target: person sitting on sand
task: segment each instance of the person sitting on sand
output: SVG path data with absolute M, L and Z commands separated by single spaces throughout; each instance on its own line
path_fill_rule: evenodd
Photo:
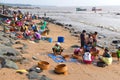
M 103 56 L 99 56 L 98 54 L 99 59 L 103 62 L 108 65 L 112 64 L 112 58 L 107 47 L 104 49 L 104 51 Z
M 92 58 L 90 52 L 87 50 L 86 50 L 83 56 L 83 62 L 86 64 L 91 64 L 92 62 Z
M 25 30 L 23 33 L 23 35 L 25 39 L 30 39 L 31 31 L 29 30 Z
M 58 41 L 52 49 L 54 54 L 57 55 L 61 55 L 62 51 L 63 53 L 63 48 L 61 47 L 59 42 Z
M 91 55 L 94 57 L 95 57 L 99 54 L 99 50 L 94 46 L 92 46 L 92 48 L 90 50 Z
M 37 27 L 34 22 L 31 27 L 33 31 L 38 31 Z
M 74 51 L 74 55 L 83 55 L 84 50 L 83 47 L 79 47 L 81 48 L 76 48 Z
M 117 58 L 119 62 L 120 54 L 120 47 L 119 47 L 116 53 L 117 53 Z
M 34 38 L 38 40 L 42 39 L 41 38 L 41 37 L 40 33 L 36 32 L 34 32 Z

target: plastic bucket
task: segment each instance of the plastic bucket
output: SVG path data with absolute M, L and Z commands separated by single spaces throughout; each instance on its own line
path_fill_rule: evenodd
M 54 41 L 52 40 L 54 39 L 50 38 L 47 40 L 51 43 Z
M 64 37 L 60 36 L 58 38 L 58 42 L 64 42 Z

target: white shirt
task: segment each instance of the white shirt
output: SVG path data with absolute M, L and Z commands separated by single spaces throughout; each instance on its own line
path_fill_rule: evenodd
M 83 59 L 88 61 L 92 61 L 91 58 L 91 54 L 89 52 L 85 52 L 83 58 Z

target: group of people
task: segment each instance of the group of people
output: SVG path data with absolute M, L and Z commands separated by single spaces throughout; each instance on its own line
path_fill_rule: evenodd
M 25 14 L 23 14 L 19 9 L 18 11 L 14 11 L 12 12 L 13 18 L 8 18 L 3 21 L 8 25 L 4 27 L 4 31 L 5 33 L 9 33 L 10 32 L 11 33 L 12 32 L 16 33 L 17 37 L 20 38 L 28 39 L 33 40 L 40 40 L 41 39 L 41 35 L 45 32 L 48 33 L 47 30 L 48 32 L 47 23 L 46 21 L 42 21 L 41 23 L 43 23 L 39 26 L 35 24 L 37 23 L 31 21 L 37 17 L 38 16 L 33 15 L 28 12 Z
M 90 63 L 94 62 L 95 58 L 96 60 L 96 57 L 99 62 L 103 62 L 104 64 L 108 65 L 112 64 L 112 57 L 110 53 L 108 48 L 106 47 L 104 50 L 103 55 L 100 55 L 99 52 L 101 52 L 97 49 L 96 44 L 97 46 L 97 37 L 98 33 L 96 32 L 87 34 L 85 30 L 84 29 L 80 35 L 81 45 L 81 47 L 83 51 L 81 53 L 81 50 L 79 50 L 79 54 L 82 54 L 83 62 L 87 64 L 92 64 Z
M 34 15 L 33 17 L 30 13 L 26 13 L 25 15 L 20 11 L 13 11 L 13 18 L 9 19 L 5 19 L 4 21 L 9 25 L 6 27 L 4 27 L 4 31 L 9 30 L 10 32 L 14 32 L 16 33 L 18 38 L 23 38 L 33 40 L 39 40 L 41 39 L 41 35 L 47 31 L 47 23 L 45 20 L 39 28 L 34 22 L 31 21 L 36 17 Z M 83 60 L 82 61 L 87 64 L 91 64 L 96 58 L 97 56 L 99 60 L 104 62 L 105 64 L 110 65 L 112 62 L 112 58 L 111 56 L 108 48 L 105 48 L 104 51 L 103 55 L 101 57 L 99 54 L 100 51 L 98 50 L 96 46 L 97 44 L 97 37 L 98 33 L 97 32 L 91 33 L 88 34 L 86 31 L 87 30 L 83 30 L 81 34 L 80 35 L 81 47 L 75 49 L 73 53 L 77 56 L 81 56 Z M 54 54 L 57 55 L 61 55 L 64 49 L 65 48 L 61 47 L 60 43 L 58 41 L 52 49 Z M 116 53 L 117 53 L 118 60 L 119 62 L 120 54 L 120 46 L 119 48 Z M 22 35 L 19 33 L 17 32 L 21 32 L 22 34 Z
M 98 54 L 100 53 L 100 50 L 96 47 L 97 41 L 97 34 L 99 33 L 95 32 L 90 34 L 86 34 L 86 32 L 84 29 L 80 35 L 81 45 L 81 46 L 77 48 L 75 48 L 73 54 L 74 52 L 75 57 L 76 56 L 82 57 L 79 59 L 82 59 L 82 63 L 83 62 L 86 64 L 90 64 L 96 60 L 97 61 L 103 62 L 104 64 L 108 65 L 112 64 L 112 57 L 110 53 L 108 48 L 106 47 L 104 50 L 103 55 Z M 63 49 L 58 41 L 52 49 L 54 54 L 57 55 L 61 55 L 62 51 L 63 53 L 64 47 Z M 120 49 L 116 52 L 120 53 Z M 120 55 L 119 56 L 120 58 Z

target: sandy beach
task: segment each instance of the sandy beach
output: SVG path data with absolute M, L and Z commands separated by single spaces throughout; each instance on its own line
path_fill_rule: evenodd
M 35 43 L 31 41 L 27 40 L 19 40 L 23 43 L 27 44 L 28 46 L 27 50 L 26 48 L 26 53 L 21 55 L 28 59 L 28 62 L 24 64 L 17 63 L 19 67 L 19 69 L 28 69 L 34 65 L 37 65 L 39 61 L 36 61 L 32 59 L 33 56 L 37 57 L 40 60 L 46 61 L 50 63 L 50 67 L 49 70 L 45 70 L 42 72 L 38 74 L 43 75 L 45 75 L 49 77 L 50 79 L 55 80 L 88 80 L 86 79 L 93 80 L 119 80 L 120 73 L 119 68 L 120 64 L 116 63 L 117 59 L 115 58 L 114 57 L 113 64 L 104 68 L 98 67 L 92 64 L 88 65 L 77 62 L 69 62 L 63 63 L 67 65 L 68 69 L 68 73 L 69 74 L 65 75 L 60 74 L 62 75 L 55 74 L 53 70 L 58 63 L 54 62 L 47 54 L 52 53 L 52 48 L 57 41 L 58 36 L 63 36 L 65 39 L 64 43 L 61 43 L 61 47 L 62 45 L 65 49 L 63 53 L 63 55 L 68 54 L 70 55 L 73 54 L 73 50 L 75 50 L 70 46 L 76 45 L 80 46 L 79 38 L 77 37 L 71 36 L 71 35 L 68 30 L 67 30 L 60 26 L 53 24 L 49 23 L 48 26 L 49 30 L 50 28 L 50 34 L 46 37 L 52 37 L 53 41 L 52 43 L 51 43 L 47 41 L 42 41 L 41 39 L 39 43 Z M 0 71 L 0 76 L 1 76 L 0 80 L 28 80 L 27 76 L 26 75 L 27 73 L 22 74 L 16 73 L 16 70 L 12 69 L 5 68 L 1 68 Z M 15 48 L 20 46 L 22 45 L 17 45 L 17 44 L 13 46 Z M 100 54 L 102 54 L 103 50 L 99 48 L 101 50 Z M 37 20 L 33 21 L 36 22 L 40 22 Z

